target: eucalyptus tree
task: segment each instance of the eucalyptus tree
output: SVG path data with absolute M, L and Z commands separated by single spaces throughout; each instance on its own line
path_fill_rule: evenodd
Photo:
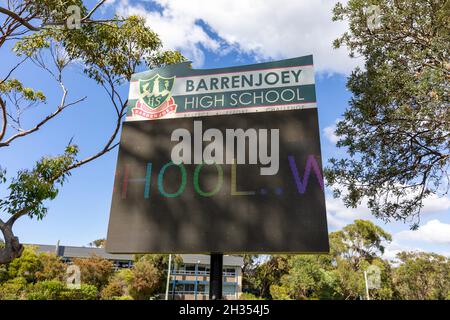
M 350 0 L 344 5 L 338 3 L 334 9 L 334 20 L 348 20 L 349 30 L 336 40 L 334 46 L 347 46 L 351 56 L 362 56 L 366 62 L 364 68 L 356 68 L 348 79 L 347 86 L 353 95 L 345 112 L 337 125 L 336 133 L 339 138 L 337 146 L 348 150 L 348 157 L 332 159 L 326 173 L 327 182 L 335 187 L 335 196 L 342 196 L 347 206 L 355 207 L 365 198 L 374 216 L 387 220 L 408 220 L 413 228 L 417 227 L 424 199 L 432 195 L 443 196 L 449 192 L 450 135 L 449 83 L 450 75 L 449 49 L 450 45 L 450 29 L 449 25 L 450 3 L 444 0 Z
M 101 0 L 89 10 L 81 0 L 8 0 L 1 3 L 0 10 L 0 48 L 2 57 L 8 55 L 13 56 L 10 61 L 16 61 L 0 79 L 0 152 L 21 139 L 28 139 L 54 119 L 62 116 L 65 110 L 87 100 L 87 97 L 71 97 L 69 89 L 64 81 L 67 67 L 75 61 L 87 78 L 93 79 L 99 88 L 103 88 L 115 119 L 112 130 L 95 152 L 84 158 L 79 158 L 79 146 L 70 141 L 60 155 L 43 157 L 31 168 L 22 170 L 13 175 L 6 174 L 6 167 L 0 168 L 0 183 L 5 184 L 6 195 L 0 199 L 0 230 L 3 234 L 4 244 L 0 249 L 0 263 L 7 263 L 21 255 L 23 248 L 18 238 L 13 232 L 13 225 L 19 219 L 26 216 L 41 219 L 47 214 L 47 208 L 44 202 L 55 198 L 60 188 L 76 168 L 85 165 L 107 153 L 117 146 L 117 137 L 123 119 L 126 113 L 127 100 L 119 95 L 119 87 L 129 81 L 133 73 L 144 67 L 150 68 L 185 60 L 179 52 L 163 50 L 161 41 L 156 33 L 147 27 L 143 18 L 135 16 L 125 17 L 116 16 L 106 19 L 93 19 L 99 14 L 98 10 L 107 0 Z M 42 72 L 41 76 L 48 75 L 60 89 L 60 102 L 46 115 L 39 119 L 36 110 L 48 110 L 42 106 L 49 100 L 45 92 L 28 87 L 15 75 L 20 68 L 26 68 L 31 64 L 37 65 Z M 22 120 L 28 116 L 35 120 L 35 124 L 27 128 Z

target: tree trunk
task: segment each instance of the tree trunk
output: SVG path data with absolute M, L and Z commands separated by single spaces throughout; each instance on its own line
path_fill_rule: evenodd
M 12 227 L 8 224 L 0 224 L 0 231 L 2 232 L 5 242 L 5 247 L 0 249 L 0 264 L 6 264 L 10 262 L 14 259 L 20 257 L 23 251 L 23 247 L 20 243 L 18 238 L 13 234 Z

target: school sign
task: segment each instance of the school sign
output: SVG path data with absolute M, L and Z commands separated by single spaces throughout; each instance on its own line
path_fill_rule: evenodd
M 129 105 L 127 120 L 141 120 L 226 114 L 234 111 L 239 112 L 252 112 L 276 110 L 280 108 L 284 109 L 316 107 L 316 102 L 312 56 L 273 62 L 232 68 L 204 70 L 189 68 L 189 63 L 172 65 L 162 69 L 140 73 L 133 76 L 130 84 Z
M 328 240 L 315 89 L 314 72 L 312 55 L 273 62 L 219 69 L 192 69 L 187 62 L 136 74 L 131 78 L 128 110 L 121 137 L 107 241 L 107 251 L 115 253 L 203 253 L 218 252 L 227 253 L 250 252 L 328 252 Z

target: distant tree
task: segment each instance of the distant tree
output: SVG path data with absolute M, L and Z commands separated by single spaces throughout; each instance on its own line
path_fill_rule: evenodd
M 360 267 L 360 263 L 365 260 L 371 263 L 374 258 L 383 254 L 385 249 L 384 245 L 392 240 L 391 235 L 370 221 L 366 220 L 355 220 L 354 223 L 347 225 L 342 230 L 330 233 L 331 252 L 334 256 L 344 258 L 351 263 L 351 267 L 357 271 Z
M 255 289 L 258 291 L 258 295 L 263 298 L 271 298 L 270 291 L 270 287 L 273 285 L 281 285 L 281 279 L 284 275 L 288 273 L 289 266 L 288 262 L 289 260 L 289 256 L 283 255 L 274 255 L 269 257 L 265 262 L 259 263 L 252 277 L 249 281 L 253 284 Z
M 242 276 L 243 274 L 242 282 L 242 286 L 243 290 L 247 291 L 251 290 L 255 291 L 255 286 L 254 282 L 255 278 L 255 273 L 258 266 L 258 260 L 257 262 L 258 255 L 244 254 L 245 255 L 241 255 L 243 259 L 244 263 L 242 267 Z
M 83 166 L 111 151 L 118 145 L 117 139 L 121 124 L 126 112 L 127 100 L 119 95 L 119 87 L 129 81 L 132 74 L 143 68 L 150 68 L 186 60 L 179 52 L 165 51 L 157 34 L 147 27 L 143 18 L 133 16 L 125 18 L 115 17 L 104 20 L 93 20 L 93 16 L 106 0 L 101 0 L 88 11 L 82 0 L 58 0 L 54 1 L 42 0 L 18 0 L 2 2 L 0 9 L 0 46 L 2 57 L 8 54 L 12 56 L 10 61 L 18 60 L 11 66 L 4 66 L 5 74 L 0 77 L 0 149 L 6 148 L 20 140 L 31 136 L 69 108 L 86 100 L 87 97 L 71 98 L 65 82 L 65 72 L 70 63 L 76 61 L 84 74 L 95 82 L 98 87 L 105 90 L 107 100 L 115 117 L 110 132 L 102 145 L 84 158 L 79 158 L 79 148 L 71 139 L 59 156 L 46 156 L 37 161 L 33 168 L 19 171 L 15 176 L 7 176 L 5 168 L 0 168 L 0 183 L 6 184 L 7 193 L 0 201 L 0 230 L 5 241 L 5 247 L 0 249 L 0 264 L 8 263 L 22 254 L 23 247 L 18 238 L 13 232 L 13 225 L 19 219 L 26 216 L 41 219 L 47 214 L 47 202 L 56 198 L 59 190 L 76 168 Z M 44 105 L 49 99 L 45 93 L 25 86 L 22 80 L 14 77 L 15 72 L 29 63 L 38 67 L 41 73 L 33 73 L 33 77 L 40 77 L 45 81 L 54 81 L 55 87 L 61 91 L 60 102 L 50 111 L 44 109 Z M 80 12 L 79 22 L 68 11 L 70 5 L 78 7 Z M 31 112 L 38 107 L 49 112 L 41 118 L 35 113 Z M 24 117 L 34 123 L 29 127 L 24 126 Z M 10 51 L 6 43 L 11 43 L 14 49 Z M 76 22 L 69 28 L 68 21 Z
M 367 273 L 370 278 L 370 268 L 376 267 L 379 271 L 379 279 L 376 279 L 378 283 L 376 287 L 369 287 L 370 299 L 377 300 L 386 300 L 394 298 L 394 288 L 392 280 L 392 276 L 393 268 L 389 261 L 384 260 L 380 257 L 376 257 L 378 258 L 373 259 L 370 264 L 367 261 L 362 267 Z
M 443 256 L 434 253 L 414 252 L 402 252 L 397 255 L 400 264 L 393 272 L 393 280 L 396 299 L 404 299 L 408 300 L 413 299 L 423 300 L 428 299 L 446 299 L 450 290 L 450 260 Z
M 292 300 L 290 293 L 290 291 L 288 287 L 284 285 L 280 284 L 281 285 L 273 284 L 271 285 L 270 286 L 270 295 L 272 300 Z
M 338 257 L 335 262 L 335 266 L 331 272 L 332 275 L 335 280 L 334 297 L 338 299 L 351 300 L 359 299 L 360 297 L 364 296 L 365 289 L 364 286 L 364 281 L 363 270 L 359 271 L 354 269 L 353 263 L 345 258 Z
M 281 286 L 273 285 L 269 288 L 273 299 L 293 299 L 330 298 L 332 297 L 332 290 L 334 280 L 328 270 L 331 267 L 330 260 L 325 258 L 321 255 L 295 255 L 289 261 L 289 268 L 288 273 L 281 278 Z M 272 295 L 276 291 L 276 296 Z
M 108 284 L 103 289 L 101 292 L 101 298 L 105 300 L 118 299 L 124 297 L 129 296 L 130 286 L 133 279 L 133 273 L 131 269 L 122 269 L 115 273 L 111 278 Z
M 167 281 L 169 255 L 165 254 L 136 254 L 135 257 L 135 261 L 145 260 L 152 264 L 157 271 L 158 269 L 159 275 L 159 282 L 157 291 L 161 292 L 165 292 Z M 182 259 L 180 255 L 172 255 L 172 267 L 178 265 L 182 263 Z
M 100 238 L 102 239 L 98 239 L 93 241 L 88 244 L 90 246 L 92 246 L 98 248 L 104 248 L 106 243 L 106 239 L 104 238 Z
M 330 234 L 330 247 L 331 255 L 300 255 L 288 256 L 284 267 L 278 269 L 278 277 L 267 277 L 263 283 L 269 282 L 270 296 L 274 299 L 358 299 L 365 296 L 364 272 L 370 266 L 376 266 L 380 271 L 380 282 L 378 288 L 374 288 L 370 291 L 372 298 L 383 299 L 388 299 L 392 297 L 391 269 L 388 263 L 383 261 L 381 257 L 384 251 L 384 243 L 391 240 L 391 236 L 381 228 L 369 221 L 363 220 L 356 220 L 353 224 L 347 225 L 341 230 Z M 266 275 L 262 272 L 268 267 L 262 264 L 258 274 Z
M 153 263 L 144 257 L 137 261 L 134 265 L 132 269 L 132 273 L 130 281 L 129 290 L 130 296 L 137 300 L 147 300 L 154 296 L 157 292 L 160 287 L 162 275 L 162 270 L 158 270 Z
M 364 198 L 373 215 L 385 220 L 411 220 L 413 229 L 418 226 L 417 222 L 425 198 L 434 194 L 439 196 L 447 194 L 450 186 L 448 173 L 450 161 L 450 120 L 449 97 L 450 64 L 449 60 L 450 36 L 449 22 L 450 2 L 445 0 L 350 0 L 344 5 L 338 3 L 334 9 L 334 20 L 347 20 L 350 29 L 334 42 L 335 47 L 347 46 L 351 56 L 362 56 L 365 60 L 364 69 L 356 68 L 349 77 L 347 87 L 353 94 L 349 107 L 337 124 L 336 134 L 339 138 L 337 146 L 348 150 L 348 158 L 333 158 L 325 172 L 327 183 L 335 186 L 334 195 L 342 197 L 347 206 L 356 207 Z
M 390 268 L 381 258 L 384 252 L 385 244 L 392 240 L 391 235 L 370 221 L 366 220 L 355 220 L 354 223 L 345 226 L 342 230 L 330 233 L 330 249 L 333 259 L 330 275 L 333 279 L 333 297 L 339 299 L 358 299 L 365 296 L 365 290 L 364 273 L 370 265 L 375 265 L 381 270 L 380 288 L 373 292 L 375 296 L 384 299 L 388 298 L 392 295 L 390 277 Z
M 94 256 L 87 258 L 79 258 L 73 259 L 73 263 L 80 268 L 81 276 L 81 282 L 87 284 L 93 285 L 100 290 L 108 284 L 110 277 L 114 274 L 113 263 L 110 261 L 94 255 Z

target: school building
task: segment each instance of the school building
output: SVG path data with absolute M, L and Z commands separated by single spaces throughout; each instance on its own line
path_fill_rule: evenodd
M 209 295 L 209 288 L 210 258 L 208 255 L 196 254 L 180 254 L 182 263 L 173 264 L 170 278 L 169 295 L 169 299 L 180 300 L 207 300 Z M 114 269 L 127 268 L 132 268 L 134 259 L 134 255 L 130 254 L 111 254 L 106 252 L 104 248 L 68 246 L 58 244 L 50 245 L 33 244 L 37 252 L 41 252 L 54 253 L 67 263 L 71 263 L 72 259 L 77 258 L 87 258 L 93 256 L 97 256 L 111 261 L 114 265 Z M 242 292 L 242 275 L 243 257 L 224 255 L 223 260 L 223 298 L 231 300 L 238 299 Z M 165 294 L 161 292 L 160 297 L 164 299 Z

